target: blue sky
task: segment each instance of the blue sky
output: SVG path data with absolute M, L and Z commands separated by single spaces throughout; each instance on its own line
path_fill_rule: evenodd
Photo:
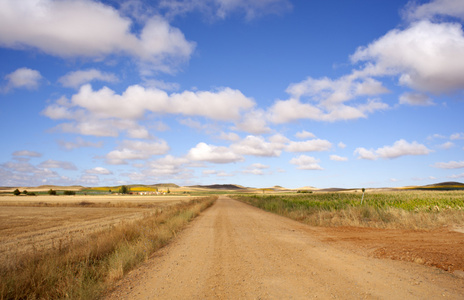
M 464 99 L 464 3 L 460 0 L 405 1 L 331 0 L 160 0 L 156 1 L 26 0 L 0 0 L 0 138 L 0 186 L 77 185 L 88 186 L 171 182 L 181 185 L 233 183 L 253 187 L 283 186 L 288 187 L 390 187 L 429 184 L 444 181 L 464 181 Z

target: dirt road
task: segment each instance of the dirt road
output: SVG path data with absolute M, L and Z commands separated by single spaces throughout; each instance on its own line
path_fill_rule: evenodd
M 312 228 L 299 223 L 258 209 L 222 196 L 214 206 L 209 209 L 189 226 L 174 243 L 165 248 L 138 270 L 131 272 L 108 297 L 108 299 L 310 299 L 314 298 L 325 299 L 337 298 L 348 299 L 464 299 L 464 279 L 439 269 L 407 262 L 370 258 L 326 243 L 314 236 Z

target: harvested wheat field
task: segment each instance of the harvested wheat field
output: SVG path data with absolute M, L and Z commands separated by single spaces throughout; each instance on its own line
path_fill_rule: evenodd
M 23 196 L 0 196 L 0 254 L 1 260 L 8 260 L 12 256 L 22 255 L 29 252 L 46 250 L 52 248 L 60 248 L 85 237 L 92 233 L 104 230 L 121 223 L 137 220 L 154 211 L 159 210 L 166 206 L 194 199 L 194 197 L 174 196 L 120 196 L 107 195 L 103 196 L 39 196 L 35 197 Z

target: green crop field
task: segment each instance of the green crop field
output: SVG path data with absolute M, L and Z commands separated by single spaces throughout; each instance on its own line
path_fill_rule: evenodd
M 461 223 L 464 216 L 464 191 L 428 191 L 405 190 L 401 191 L 375 192 L 366 192 L 361 204 L 362 192 L 349 192 L 329 193 L 325 192 L 305 193 L 293 195 L 236 195 L 234 198 L 268 211 L 290 217 L 313 225 L 332 226 L 346 225 L 355 226 L 384 227 L 406 227 L 425 228 L 457 223 Z

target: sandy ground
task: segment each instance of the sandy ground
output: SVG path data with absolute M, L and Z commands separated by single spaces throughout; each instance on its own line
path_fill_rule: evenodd
M 464 279 L 449 272 L 415 263 L 370 257 L 368 251 L 360 246 L 356 252 L 356 244 L 346 247 L 350 241 L 333 242 L 339 237 L 289 219 L 266 212 L 226 197 L 220 197 L 214 205 L 200 216 L 171 244 L 160 251 L 139 269 L 133 271 L 120 281 L 106 299 L 310 299 L 314 298 L 325 299 L 337 298 L 348 299 L 464 299 Z

